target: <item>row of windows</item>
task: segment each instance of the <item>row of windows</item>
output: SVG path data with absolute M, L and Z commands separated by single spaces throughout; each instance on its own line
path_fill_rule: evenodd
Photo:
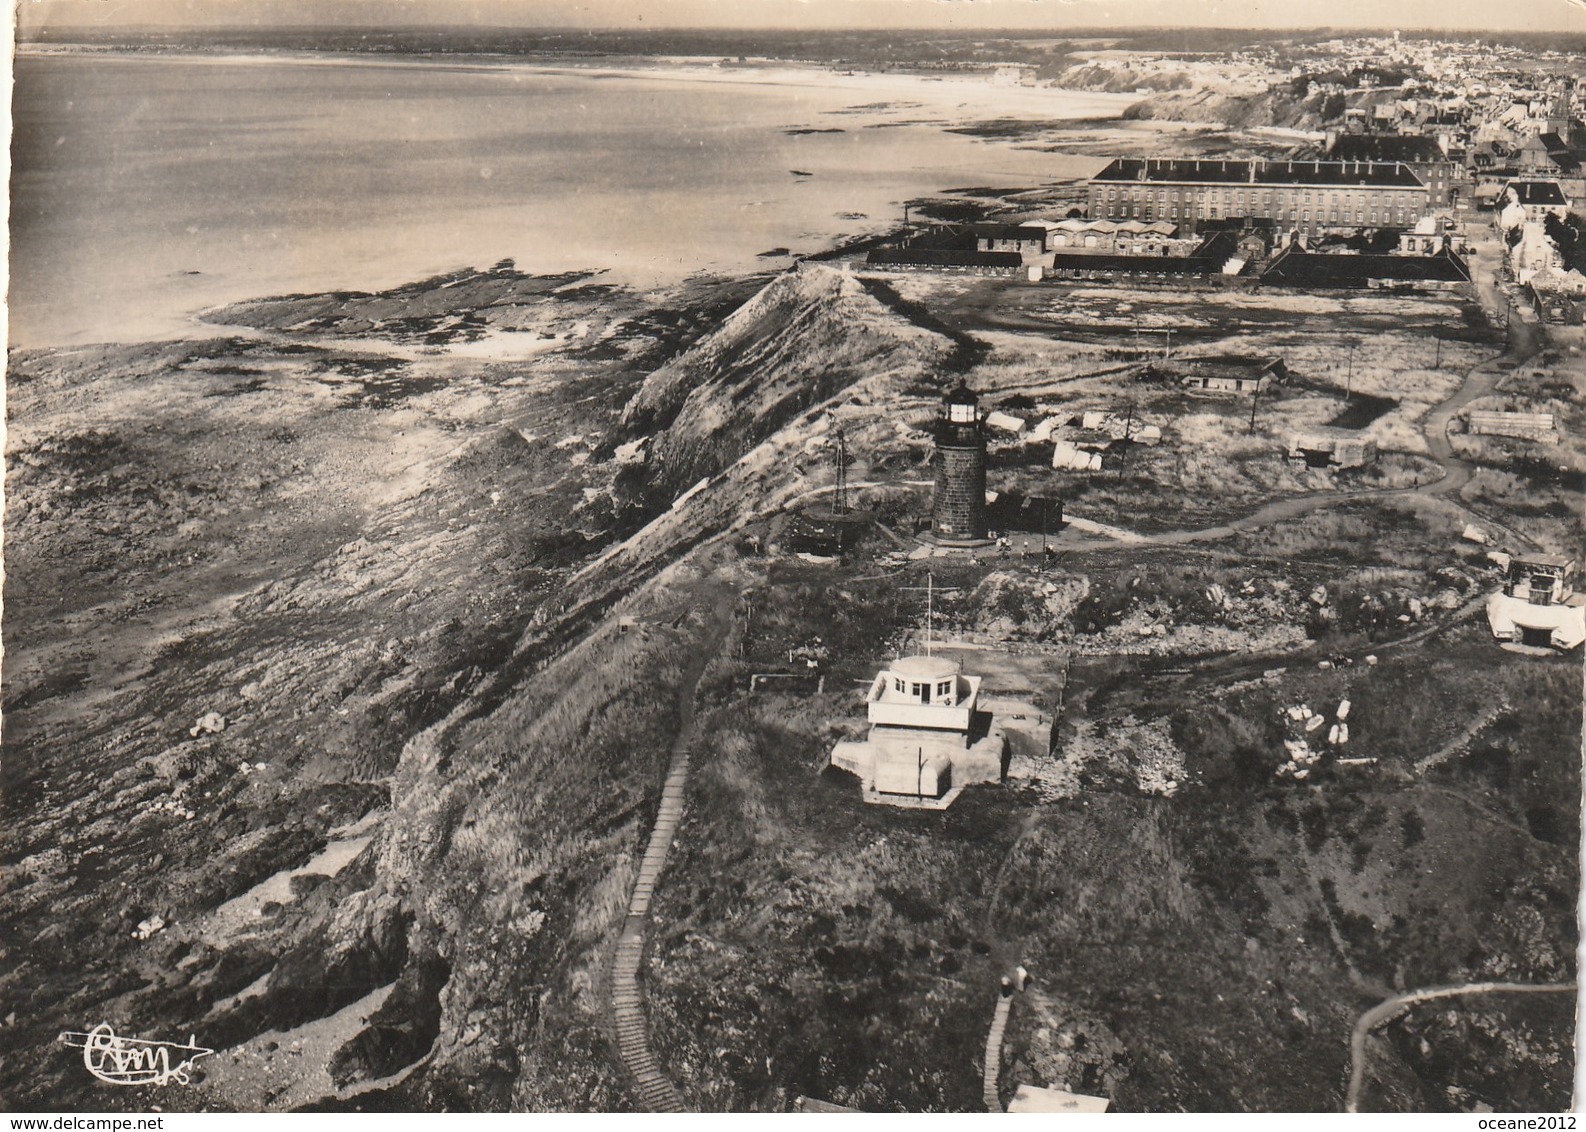
M 914 682 L 907 685 L 908 693 L 917 698 L 929 692 L 931 685 L 927 683 L 923 684 Z M 952 680 L 937 683 L 935 690 L 938 697 L 945 697 L 950 695 L 952 691 Z M 906 683 L 900 678 L 894 677 L 894 687 L 897 692 L 902 693 L 906 691 Z
M 1195 203 L 1207 202 L 1208 189 L 1142 189 L 1138 187 L 1123 189 L 1111 185 L 1106 191 L 1106 201 L 1150 201 L 1154 197 L 1157 203 L 1166 205 L 1169 201 L 1189 203 L 1193 190 Z M 1273 208 L 1275 194 L 1277 207 L 1284 207 L 1286 193 L 1288 207 L 1313 203 L 1313 191 L 1293 189 L 1248 190 L 1248 204 Z M 1359 204 L 1384 198 L 1381 192 L 1349 190 L 1343 192 L 1314 190 L 1315 203 L 1344 202 L 1348 204 Z M 1247 189 L 1222 189 L 1221 196 L 1225 203 L 1233 202 L 1242 206 L 1247 203 Z M 1388 199 L 1394 204 L 1407 205 L 1413 197 L 1409 192 L 1394 192 Z M 1217 199 L 1218 191 L 1214 189 L 1209 192 L 1213 201 Z
M 1314 210 L 1314 217 L 1317 222 L 1371 224 L 1390 224 L 1407 225 L 1416 214 L 1414 210 L 1396 209 L 1369 209 L 1344 210 L 1319 208 Z M 1176 222 L 1181 218 L 1177 204 L 1154 210 L 1148 202 L 1137 207 L 1131 202 L 1125 202 L 1121 205 L 1108 205 L 1106 217 L 1114 219 L 1140 219 L 1148 222 L 1160 218 Z M 1281 208 L 1270 214 L 1273 219 L 1310 223 L 1313 218 L 1313 209 Z M 1204 214 L 1209 219 L 1231 218 L 1245 214 L 1237 208 L 1221 209 L 1214 202 Z M 1190 220 L 1202 215 L 1194 206 L 1185 206 L 1182 219 Z M 1264 210 L 1259 214 L 1267 215 Z

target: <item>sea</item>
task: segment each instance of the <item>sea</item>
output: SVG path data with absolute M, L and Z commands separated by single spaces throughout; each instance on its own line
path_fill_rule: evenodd
M 1089 175 L 1103 162 L 949 131 L 952 124 L 1034 116 L 1053 121 L 1117 117 L 1129 98 L 1048 90 L 999 91 L 984 79 L 842 74 L 816 68 L 717 69 L 702 64 L 547 66 L 501 61 L 380 60 L 362 57 L 24 53 L 15 62 L 10 237 L 9 341 L 14 348 L 143 341 L 199 334 L 198 313 L 223 303 L 274 294 L 378 289 L 448 271 L 513 259 L 522 271 L 595 271 L 640 289 L 667 287 L 699 272 L 736 272 L 788 261 L 761 256 L 779 248 L 803 255 L 899 221 L 905 201 L 959 187 L 1018 187 Z

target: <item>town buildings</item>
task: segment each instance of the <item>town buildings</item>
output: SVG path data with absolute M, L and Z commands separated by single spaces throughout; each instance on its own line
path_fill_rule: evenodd
M 1561 220 L 1568 214 L 1569 203 L 1558 181 L 1516 180 L 1509 183 L 1506 192 L 1509 202 L 1523 210 L 1524 221 L 1541 225 L 1549 214 Z
M 975 250 L 982 252 L 1009 252 L 1023 255 L 1038 256 L 1049 250 L 1049 231 L 1052 226 L 1041 220 L 1016 225 L 1002 224 L 975 224 L 970 226 L 970 231 L 975 241 Z
M 1411 227 L 1426 209 L 1427 185 L 1404 163 L 1254 160 L 1120 158 L 1110 164 L 1089 183 L 1089 206 L 1091 219 L 1168 221 L 1191 233 L 1208 220 L 1253 219 L 1268 221 L 1283 229 L 1311 234 L 1342 227 Z
M 1329 161 L 1362 162 L 1377 164 L 1403 164 L 1414 172 L 1426 186 L 1425 208 L 1433 210 L 1449 207 L 1459 196 L 1461 167 L 1450 157 L 1450 139 L 1446 133 L 1436 136 L 1376 133 L 1357 128 L 1341 132 L 1329 130 L 1319 156 Z
M 1179 159 L 1121 157 L 1090 180 L 1090 215 L 1111 220 L 1167 220 L 1191 232 L 1208 220 L 1261 219 L 1290 230 L 1314 234 L 1339 227 L 1411 227 L 1426 208 L 1426 185 L 1405 163 Z

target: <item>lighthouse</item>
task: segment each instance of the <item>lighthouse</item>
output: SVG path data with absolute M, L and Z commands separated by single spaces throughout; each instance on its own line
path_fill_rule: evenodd
M 951 546 L 973 546 L 988 543 L 986 509 L 986 442 L 976 394 L 962 382 L 944 397 L 938 416 L 934 459 L 935 481 L 932 515 L 932 533 L 937 542 Z

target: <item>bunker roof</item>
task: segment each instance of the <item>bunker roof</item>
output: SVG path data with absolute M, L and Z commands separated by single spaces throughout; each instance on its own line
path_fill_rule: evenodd
M 916 655 L 899 659 L 890 666 L 892 672 L 911 679 L 922 680 L 942 680 L 957 676 L 961 666 L 956 662 L 945 658 L 930 656 Z

